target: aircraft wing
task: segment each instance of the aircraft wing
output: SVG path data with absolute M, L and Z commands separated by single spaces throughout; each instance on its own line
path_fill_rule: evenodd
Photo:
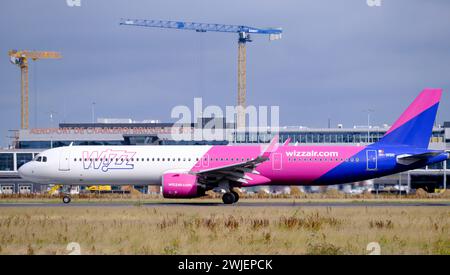
M 412 154 L 414 155 L 409 154 L 399 155 L 396 159 L 397 163 L 404 165 L 409 165 L 422 160 L 427 160 L 428 158 L 440 155 L 443 152 L 426 152 L 428 153 L 416 154 Z
M 203 170 L 192 172 L 192 173 L 202 177 L 218 177 L 228 179 L 228 180 L 243 183 L 249 183 L 246 181 L 252 179 L 245 175 L 246 173 L 259 174 L 255 169 L 258 165 L 268 160 L 270 158 L 266 157 L 258 156 L 258 157 L 245 162 L 237 163 L 234 164 L 221 166 Z
M 249 173 L 254 174 L 258 174 L 260 173 L 254 169 L 262 163 L 268 160 L 275 147 L 278 142 L 278 136 L 274 137 L 265 151 L 255 158 L 252 158 L 247 161 L 212 168 L 196 171 L 190 173 L 195 174 L 201 177 L 218 177 L 227 179 L 231 181 L 239 182 L 243 183 L 247 183 L 247 181 L 252 179 L 244 174 Z

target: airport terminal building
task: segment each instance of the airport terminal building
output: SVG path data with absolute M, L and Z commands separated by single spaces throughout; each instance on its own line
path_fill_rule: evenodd
M 47 149 L 62 146 L 75 145 L 146 145 L 150 146 L 167 145 L 197 145 L 212 144 L 216 145 L 268 143 L 275 134 L 269 132 L 261 133 L 255 132 L 237 133 L 233 127 L 223 127 L 223 138 L 212 140 L 197 138 L 187 139 L 173 138 L 175 132 L 193 133 L 197 131 L 202 131 L 200 124 L 183 125 L 182 129 L 172 123 L 148 122 L 137 123 L 133 122 L 99 120 L 99 123 L 61 123 L 58 128 L 44 128 L 13 131 L 10 148 L 0 149 L 0 193 L 23 193 L 42 192 L 47 190 L 48 186 L 43 186 L 24 181 L 18 175 L 17 170 L 20 166 L 34 158 L 40 152 Z M 345 128 L 340 125 L 335 128 L 312 128 L 297 126 L 279 127 L 278 132 L 282 144 L 290 138 L 290 145 L 363 145 L 378 141 L 388 129 L 387 125 L 380 127 L 359 127 Z M 397 187 L 397 190 L 424 188 L 432 193 L 436 189 L 446 188 L 449 177 L 446 172 L 450 167 L 450 159 L 445 163 L 441 163 L 396 175 L 375 179 L 371 183 L 378 192 L 388 188 Z M 432 136 L 430 140 L 430 148 L 450 151 L 450 122 L 443 123 L 445 124 L 434 127 Z M 365 184 L 358 182 L 356 186 Z

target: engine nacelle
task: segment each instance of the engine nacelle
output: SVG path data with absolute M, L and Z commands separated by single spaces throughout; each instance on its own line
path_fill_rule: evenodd
M 200 197 L 205 195 L 205 190 L 198 184 L 197 180 L 197 176 L 185 173 L 165 173 L 162 178 L 162 191 L 164 198 L 193 198 Z

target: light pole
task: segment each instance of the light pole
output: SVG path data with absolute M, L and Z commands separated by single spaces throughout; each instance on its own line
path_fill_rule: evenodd
M 56 113 L 57 115 L 57 112 L 51 111 L 49 113 L 48 111 L 50 122 L 50 128 L 53 128 L 53 117 Z M 52 132 L 54 131 L 51 131 L 50 138 L 50 148 L 53 148 L 53 137 Z
M 374 112 L 374 110 L 372 109 L 368 109 L 364 111 L 367 112 L 367 128 L 368 126 L 367 131 L 367 143 L 371 142 L 370 141 L 370 113 Z
M 91 110 L 92 114 L 92 123 L 95 123 L 95 104 L 97 103 L 93 102 L 92 101 L 92 106 Z

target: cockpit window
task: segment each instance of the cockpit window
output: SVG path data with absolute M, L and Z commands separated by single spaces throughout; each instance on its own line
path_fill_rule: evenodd
M 42 157 L 40 156 L 39 155 L 36 159 L 37 162 L 41 162 L 42 161 Z
M 44 156 L 43 155 L 42 162 L 47 162 L 47 158 L 48 157 Z

